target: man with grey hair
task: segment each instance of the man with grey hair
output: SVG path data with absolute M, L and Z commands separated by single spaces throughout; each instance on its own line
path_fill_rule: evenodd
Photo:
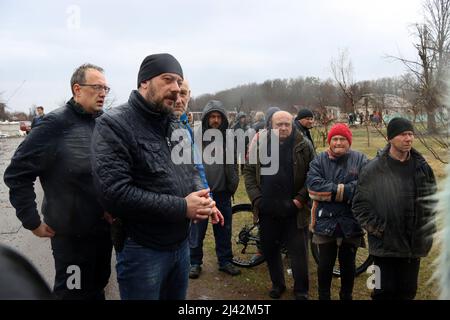
M 308 299 L 309 282 L 308 275 L 308 261 L 307 238 L 310 211 L 308 207 L 308 195 L 305 182 L 309 165 L 314 156 L 314 151 L 311 145 L 302 134 L 293 128 L 293 117 L 287 111 L 278 111 L 273 114 L 270 126 L 264 131 L 260 131 L 256 142 L 251 144 L 249 152 L 249 157 L 258 152 L 262 146 L 267 146 L 267 150 L 271 150 L 270 145 L 274 137 L 271 133 L 272 129 L 276 129 L 275 133 L 279 140 L 279 164 L 277 173 L 269 175 L 262 174 L 263 168 L 274 164 L 262 164 L 259 158 L 257 164 L 247 163 L 244 169 L 245 187 L 259 221 L 259 227 L 262 251 L 266 259 L 272 284 L 269 296 L 274 299 L 279 299 L 286 289 L 286 285 L 281 254 L 281 243 L 285 245 L 291 262 L 292 272 L 294 279 L 294 295 L 296 299 L 303 300 Z
M 72 98 L 63 106 L 46 115 L 40 125 L 36 126 L 19 146 L 4 174 L 4 182 L 10 189 L 10 200 L 24 228 L 33 232 L 37 237 L 50 238 L 56 270 L 54 288 L 56 299 L 104 299 L 104 289 L 108 282 L 110 274 L 110 262 L 112 248 L 109 231 L 109 225 L 104 218 L 105 214 L 96 196 L 92 179 L 90 156 L 90 145 L 96 117 L 102 113 L 102 109 L 106 96 L 109 91 L 102 68 L 91 64 L 84 64 L 74 71 L 71 81 Z M 44 191 L 44 198 L 42 208 L 43 222 L 39 215 L 35 199 L 34 182 L 38 176 Z
M 263 112 L 260 111 L 256 113 L 254 118 L 254 122 L 251 128 L 255 130 L 255 132 L 259 132 L 260 130 L 264 129 L 266 121 L 265 122 L 265 117 Z

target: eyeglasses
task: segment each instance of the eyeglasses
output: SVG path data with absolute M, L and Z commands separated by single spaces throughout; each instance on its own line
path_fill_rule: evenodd
M 103 90 L 108 94 L 109 93 L 111 89 L 110 87 L 97 84 L 79 84 L 79 86 L 85 86 L 92 87 L 95 91 L 100 92 Z

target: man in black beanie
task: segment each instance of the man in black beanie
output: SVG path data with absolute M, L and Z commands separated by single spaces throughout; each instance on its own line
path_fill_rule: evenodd
M 94 180 L 103 206 L 115 219 L 114 224 L 121 224 L 123 243 L 115 243 L 117 255 L 117 275 L 121 298 L 126 299 L 177 300 L 186 298 L 190 265 L 188 239 L 190 220 L 208 219 L 215 204 L 208 196 L 209 190 L 204 188 L 198 173 L 191 163 L 174 164 L 171 157 L 172 151 L 180 142 L 171 140 L 172 133 L 180 127 L 180 123 L 172 113 L 183 82 L 183 74 L 181 66 L 175 58 L 168 54 L 155 54 L 145 58 L 140 68 L 138 76 L 138 90 L 132 91 L 128 102 L 109 111 L 97 120 L 92 144 Z
M 435 214 L 435 200 L 431 197 L 436 191 L 436 182 L 433 171 L 421 154 L 412 147 L 414 139 L 414 130 L 413 125 L 409 120 L 402 118 L 393 118 L 387 126 L 388 144 L 377 156 L 364 167 L 360 174 L 352 208 L 355 216 L 367 231 L 369 235 L 369 252 L 374 258 L 374 263 L 379 269 L 380 283 L 376 283 L 371 299 L 378 300 L 394 299 L 405 300 L 414 299 L 417 289 L 418 276 L 420 264 L 420 258 L 427 256 L 432 246 L 432 236 L 436 229 L 434 220 Z
M 306 138 L 310 141 L 314 150 L 315 150 L 314 142 L 310 133 L 310 129 L 314 128 L 313 127 L 314 119 L 314 115 L 311 110 L 304 108 L 306 109 L 301 109 L 298 113 L 296 118 L 295 119 L 295 126 L 303 135 Z

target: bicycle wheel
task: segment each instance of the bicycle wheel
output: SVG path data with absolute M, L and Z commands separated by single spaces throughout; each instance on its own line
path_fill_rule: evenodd
M 240 267 L 250 268 L 258 265 L 265 261 L 263 258 L 258 259 L 254 259 L 254 255 L 259 253 L 258 247 L 259 245 L 259 226 L 253 222 L 253 213 L 251 204 L 239 204 L 232 207 L 232 246 L 233 256 L 232 263 Z
M 358 276 L 366 271 L 369 266 L 373 263 L 373 257 L 369 255 L 368 245 L 367 240 L 367 234 L 365 234 L 364 239 L 366 246 L 365 248 L 359 247 L 355 259 L 355 263 L 356 267 L 355 272 L 355 276 Z M 319 254 L 320 254 L 318 245 L 314 244 L 312 241 L 312 234 L 311 232 L 310 242 L 310 246 L 313 257 L 317 265 L 319 262 Z M 338 259 L 336 259 L 335 265 L 333 269 L 333 275 L 336 277 L 340 277 L 340 271 Z

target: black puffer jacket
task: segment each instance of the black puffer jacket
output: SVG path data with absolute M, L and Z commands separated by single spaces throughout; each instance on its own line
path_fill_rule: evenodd
M 387 158 L 389 153 L 390 145 L 388 144 L 361 172 L 352 208 L 355 216 L 360 222 L 362 226 L 368 230 L 369 236 L 369 246 L 370 254 L 382 257 L 416 258 L 426 256 L 431 248 L 433 240 L 432 236 L 436 229 L 434 220 L 435 212 L 435 199 L 428 197 L 436 192 L 436 182 L 433 171 L 422 156 L 415 150 L 411 149 L 411 156 L 415 161 L 415 173 L 414 177 L 416 190 L 416 197 L 413 215 L 406 216 L 403 211 L 398 209 L 403 207 L 400 192 L 404 183 L 399 176 L 394 174 L 389 167 Z
M 59 235 L 81 235 L 95 232 L 99 222 L 103 222 L 103 209 L 97 199 L 92 179 L 90 157 L 90 147 L 95 121 L 95 115 L 85 113 L 81 107 L 72 99 L 63 107 L 57 109 L 46 115 L 19 146 L 4 174 L 5 183 L 10 189 L 10 201 L 16 209 L 17 215 L 26 229 L 33 230 L 41 224 L 35 201 L 36 196 L 33 185 L 38 175 L 44 191 L 44 200 L 42 206 L 44 221 Z
M 202 189 L 202 184 L 198 173 L 192 164 L 174 164 L 171 159 L 171 153 L 176 144 L 169 140 L 173 131 L 180 128 L 180 124 L 174 117 L 155 112 L 153 106 L 147 103 L 138 91 L 133 91 L 127 103 L 113 109 L 98 119 L 92 145 L 94 181 L 99 192 L 102 203 L 110 213 L 121 218 L 128 236 L 141 245 L 160 250 L 174 250 L 188 237 L 189 221 L 186 217 L 187 204 L 184 198 L 192 192 Z

